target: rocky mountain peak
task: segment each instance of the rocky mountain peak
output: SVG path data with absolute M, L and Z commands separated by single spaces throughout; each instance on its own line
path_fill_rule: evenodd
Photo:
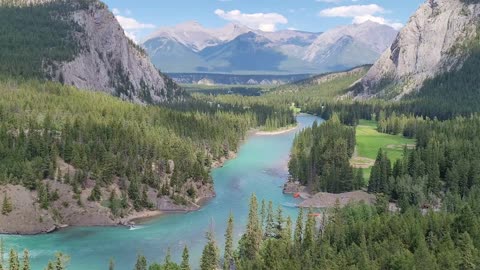
M 51 77 L 64 83 L 72 85 L 82 89 L 89 89 L 107 92 L 125 99 L 141 103 L 157 103 L 162 102 L 180 97 L 182 92 L 180 88 L 167 77 L 160 73 L 150 61 L 146 53 L 132 41 L 126 37 L 122 28 L 114 16 L 103 3 L 96 1 L 90 1 L 87 8 L 79 8 L 71 14 L 71 19 L 83 30 L 76 33 L 78 41 L 82 44 L 83 49 L 72 61 L 57 63 L 49 72 Z M 75 0 L 77 1 L 85 3 L 85 0 Z
M 374 96 L 390 98 L 400 98 L 404 95 L 419 89 L 427 79 L 460 66 L 468 54 L 468 49 L 464 46 L 477 35 L 479 25 L 480 7 L 479 1 L 467 0 L 427 0 L 415 13 L 396 38 L 391 46 L 387 49 L 362 80 L 359 91 L 359 96 L 366 98 Z
M 355 24 L 337 27 L 322 34 L 309 46 L 305 54 L 304 59 L 308 61 L 313 62 L 325 58 L 325 54 L 330 52 L 335 44 L 342 44 L 346 37 L 356 42 L 363 44 L 372 52 L 381 53 L 391 44 L 397 33 L 397 31 L 391 27 L 373 22 L 369 21 L 361 24 Z

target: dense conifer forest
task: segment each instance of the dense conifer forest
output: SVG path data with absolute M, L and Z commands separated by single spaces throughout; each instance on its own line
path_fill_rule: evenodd
M 0 3 L 0 26 L 1 24 L 0 34 L 0 76 L 11 76 L 27 78 L 33 77 L 40 78 L 44 78 L 46 68 L 53 67 L 55 62 L 71 61 L 83 48 L 82 43 L 75 38 L 75 33 L 83 31 L 81 27 L 67 16 L 76 10 L 86 8 L 92 0 L 88 0 L 76 1 L 69 4 L 59 1 L 54 1 L 32 7 L 28 7 L 23 0 L 2 0 Z
M 0 153 L 0 184 L 20 184 L 30 189 L 42 193 L 44 185 L 38 180 L 47 179 L 59 179 L 72 185 L 75 190 L 80 190 L 88 179 L 95 181 L 96 185 L 107 186 L 113 183 L 125 183 L 123 190 L 134 203 L 136 210 L 149 206 L 142 198 L 141 191 L 147 186 L 161 191 L 163 195 L 176 196 L 188 180 L 210 184 L 211 180 L 209 173 L 212 161 L 228 156 L 230 151 L 235 151 L 248 129 L 265 124 L 268 117 L 262 116 L 274 112 L 268 107 L 264 107 L 255 110 L 244 108 L 229 107 L 223 108 L 217 104 L 207 104 L 197 110 L 187 110 L 184 104 L 175 105 L 171 104 L 169 109 L 156 106 L 141 106 L 118 100 L 105 94 L 86 92 L 56 83 L 29 81 L 3 80 L 0 85 Z M 64 172 L 62 176 L 57 164 L 60 159 L 77 169 L 74 176 Z M 195 194 L 189 193 L 180 195 L 194 198 Z M 169 164 L 171 160 L 174 165 L 174 171 Z M 123 194 L 115 194 L 119 197 Z
M 316 123 L 310 128 L 305 129 L 300 133 L 296 137 L 293 144 L 289 166 L 289 172 L 292 178 L 291 181 L 299 181 L 302 185 L 307 186 L 314 191 L 324 191 L 334 193 L 356 190 L 360 189 L 363 184 L 363 178 L 360 171 L 354 171 L 350 164 L 350 160 L 355 148 L 355 127 L 343 126 L 337 116 L 333 116 L 330 120 L 319 125 Z

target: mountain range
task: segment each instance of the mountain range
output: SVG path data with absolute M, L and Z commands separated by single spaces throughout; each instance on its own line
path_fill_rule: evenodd
M 251 29 L 245 26 L 231 23 L 220 29 L 209 29 L 204 27 L 197 22 L 191 21 L 172 27 L 162 27 L 149 36 L 142 44 L 154 64 L 163 71 L 171 73 L 186 72 L 250 74 L 279 74 L 320 73 L 347 69 L 356 66 L 373 63 L 391 43 L 397 34 L 396 30 L 388 26 L 368 21 L 361 24 L 354 24 L 335 28 L 323 33 L 315 33 L 293 30 L 282 30 L 274 32 L 267 32 Z

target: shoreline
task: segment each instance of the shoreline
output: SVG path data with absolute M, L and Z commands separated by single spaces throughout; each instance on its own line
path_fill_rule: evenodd
M 297 182 L 291 182 L 287 180 L 284 186 L 283 191 L 284 194 L 290 194 L 296 198 L 303 200 L 297 203 L 294 207 L 307 209 L 310 208 L 326 209 L 335 207 L 337 204 L 341 207 L 353 202 L 356 203 L 363 202 L 372 205 L 376 202 L 376 196 L 367 192 L 363 190 L 358 190 L 347 192 L 339 193 L 317 192 L 313 193 L 306 187 L 301 185 Z
M 255 135 L 260 136 L 271 136 L 278 135 L 290 132 L 298 128 L 299 126 L 298 122 L 295 126 L 284 128 L 274 131 L 264 131 L 256 130 L 252 133 Z
M 0 235 L 32 236 L 37 235 L 54 233 L 61 230 L 79 227 L 123 227 L 127 228 L 133 225 L 141 224 L 147 221 L 171 214 L 178 213 L 187 213 L 200 210 L 205 204 L 215 196 L 215 191 L 212 192 L 203 197 L 197 198 L 195 202 L 191 201 L 189 205 L 179 205 L 177 209 L 168 210 L 162 209 L 136 211 L 122 218 L 113 219 L 107 218 L 97 223 L 86 223 L 82 222 L 78 223 L 57 223 L 53 221 L 51 222 L 51 226 L 46 227 L 42 225 L 32 229 L 15 229 L 0 231 Z M 223 167 L 229 160 L 236 158 L 238 152 L 230 151 L 228 157 L 223 157 L 219 160 L 216 160 L 212 163 L 211 170 Z M 246 138 L 242 140 L 242 144 L 248 137 L 247 135 Z M 14 188 L 24 188 L 19 186 Z M 33 198 L 33 195 L 28 197 Z
M 51 226 L 47 228 L 39 228 L 31 230 L 19 230 L 17 231 L 13 230 L 1 232 L 0 234 L 8 235 L 29 236 L 34 235 L 54 233 L 61 230 L 78 227 L 125 227 L 127 228 L 132 225 L 141 224 L 150 220 L 171 214 L 178 213 L 186 213 L 200 210 L 205 204 L 215 196 L 215 192 L 213 191 L 213 195 L 199 198 L 189 206 L 181 206 L 177 209 L 170 211 L 164 209 L 146 210 L 132 213 L 125 217 L 111 220 L 104 220 L 95 224 L 82 222 L 70 224 L 59 224 L 51 221 Z M 254 129 L 247 131 L 244 138 L 239 143 L 239 149 L 251 136 L 260 135 L 277 135 L 293 131 L 299 127 L 298 122 L 295 126 L 271 132 L 265 132 Z M 228 161 L 236 158 L 238 153 L 238 148 L 237 151 L 231 151 L 227 157 L 223 157 L 218 160 L 213 161 L 211 167 L 212 170 L 223 167 Z

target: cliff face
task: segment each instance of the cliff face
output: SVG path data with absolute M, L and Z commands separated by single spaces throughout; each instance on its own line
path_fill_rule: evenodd
M 73 20 L 80 26 L 81 30 L 76 33 L 78 40 L 82 45 L 82 50 L 73 61 L 64 63 L 56 63 L 57 67 L 53 69 L 53 78 L 66 84 L 70 84 L 82 89 L 87 89 L 104 91 L 120 97 L 142 103 L 157 103 L 178 98 L 182 93 L 181 89 L 168 78 L 160 73 L 153 65 L 143 50 L 126 37 L 123 30 L 111 12 L 101 2 L 92 1 L 86 9 L 79 9 L 71 14 Z
M 460 67 L 463 62 L 468 55 L 468 42 L 477 35 L 480 11 L 480 5 L 479 1 L 456 0 L 427 0 L 410 19 L 408 23 L 400 32 L 391 46 L 382 55 L 363 79 L 356 90 L 359 98 L 381 97 L 389 99 L 393 98 L 398 99 L 407 94 L 420 88 L 425 80 L 447 71 Z

